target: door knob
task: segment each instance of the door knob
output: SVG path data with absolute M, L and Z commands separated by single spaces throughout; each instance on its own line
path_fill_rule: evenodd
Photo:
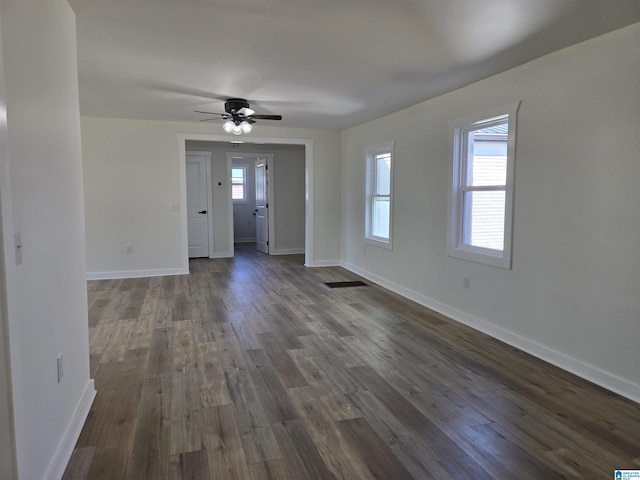
M 206 214 L 207 212 L 207 210 L 203 210 L 198 212 L 200 214 Z

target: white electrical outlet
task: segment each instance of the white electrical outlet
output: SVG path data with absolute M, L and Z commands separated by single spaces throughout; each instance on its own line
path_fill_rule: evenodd
M 465 289 L 469 289 L 470 287 L 470 278 L 469 276 L 465 276 L 463 280 L 463 286 Z
M 131 244 L 125 244 L 124 247 L 124 253 L 127 254 L 132 254 L 133 252 L 133 245 Z
M 180 211 L 180 207 L 179 203 L 172 203 L 170 207 L 170 211 L 173 212 L 178 212 Z
M 59 354 L 57 358 L 57 369 L 58 383 L 61 383 L 63 379 L 64 375 L 63 360 L 63 355 Z

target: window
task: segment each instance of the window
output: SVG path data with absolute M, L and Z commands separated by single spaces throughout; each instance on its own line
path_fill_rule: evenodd
M 246 180 L 247 166 L 233 166 L 232 169 L 231 181 L 232 189 L 232 200 L 236 203 L 247 202 L 246 191 Z
M 365 242 L 391 249 L 392 245 L 392 222 L 393 200 L 393 158 L 394 140 L 383 144 L 365 148 L 366 168 L 366 206 L 365 229 Z
M 506 268 L 511 268 L 512 208 L 516 119 L 519 102 L 507 106 L 451 122 L 451 131 L 453 140 L 452 173 L 450 200 L 450 221 L 448 255 Z

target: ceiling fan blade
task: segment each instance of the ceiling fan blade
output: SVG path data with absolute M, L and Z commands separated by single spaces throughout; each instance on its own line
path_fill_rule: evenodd
M 193 111 L 196 113 L 208 114 L 213 115 L 219 115 L 221 116 L 225 114 L 215 112 L 199 111 Z
M 282 120 L 282 115 L 263 115 L 257 114 L 259 115 L 251 115 L 251 117 L 250 118 L 262 120 Z
M 221 120 L 220 116 L 215 118 L 212 118 L 202 119 L 198 121 L 205 122 L 210 121 Z

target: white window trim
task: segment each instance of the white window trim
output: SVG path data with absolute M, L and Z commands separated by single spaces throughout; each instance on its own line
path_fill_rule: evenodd
M 244 163 L 236 163 L 232 165 L 232 169 L 242 169 L 244 173 L 243 174 L 243 185 L 244 199 L 232 199 L 233 204 L 248 204 L 247 189 L 247 180 L 248 164 Z M 231 190 L 233 193 L 233 177 L 231 180 Z
M 366 184 L 365 191 L 365 232 L 363 242 L 366 244 L 381 247 L 389 250 L 393 250 L 393 214 L 394 206 L 393 193 L 394 175 L 395 153 L 394 155 L 395 140 L 391 140 L 383 143 L 364 148 L 365 156 L 365 180 Z M 389 216 L 389 239 L 372 235 L 372 194 L 374 178 L 372 172 L 375 156 L 382 153 L 390 153 L 391 158 L 390 167 Z
M 447 254 L 450 256 L 507 269 L 511 269 L 514 176 L 517 111 L 520 105 L 519 101 L 507 105 L 454 120 L 449 122 L 450 128 L 451 162 L 449 188 L 449 196 L 448 235 Z M 501 116 L 506 116 L 509 124 L 509 130 L 507 138 L 507 166 L 505 190 L 504 247 L 502 251 L 470 246 L 462 243 L 462 205 L 461 177 L 466 167 L 462 163 L 462 149 L 465 128 L 480 124 Z

